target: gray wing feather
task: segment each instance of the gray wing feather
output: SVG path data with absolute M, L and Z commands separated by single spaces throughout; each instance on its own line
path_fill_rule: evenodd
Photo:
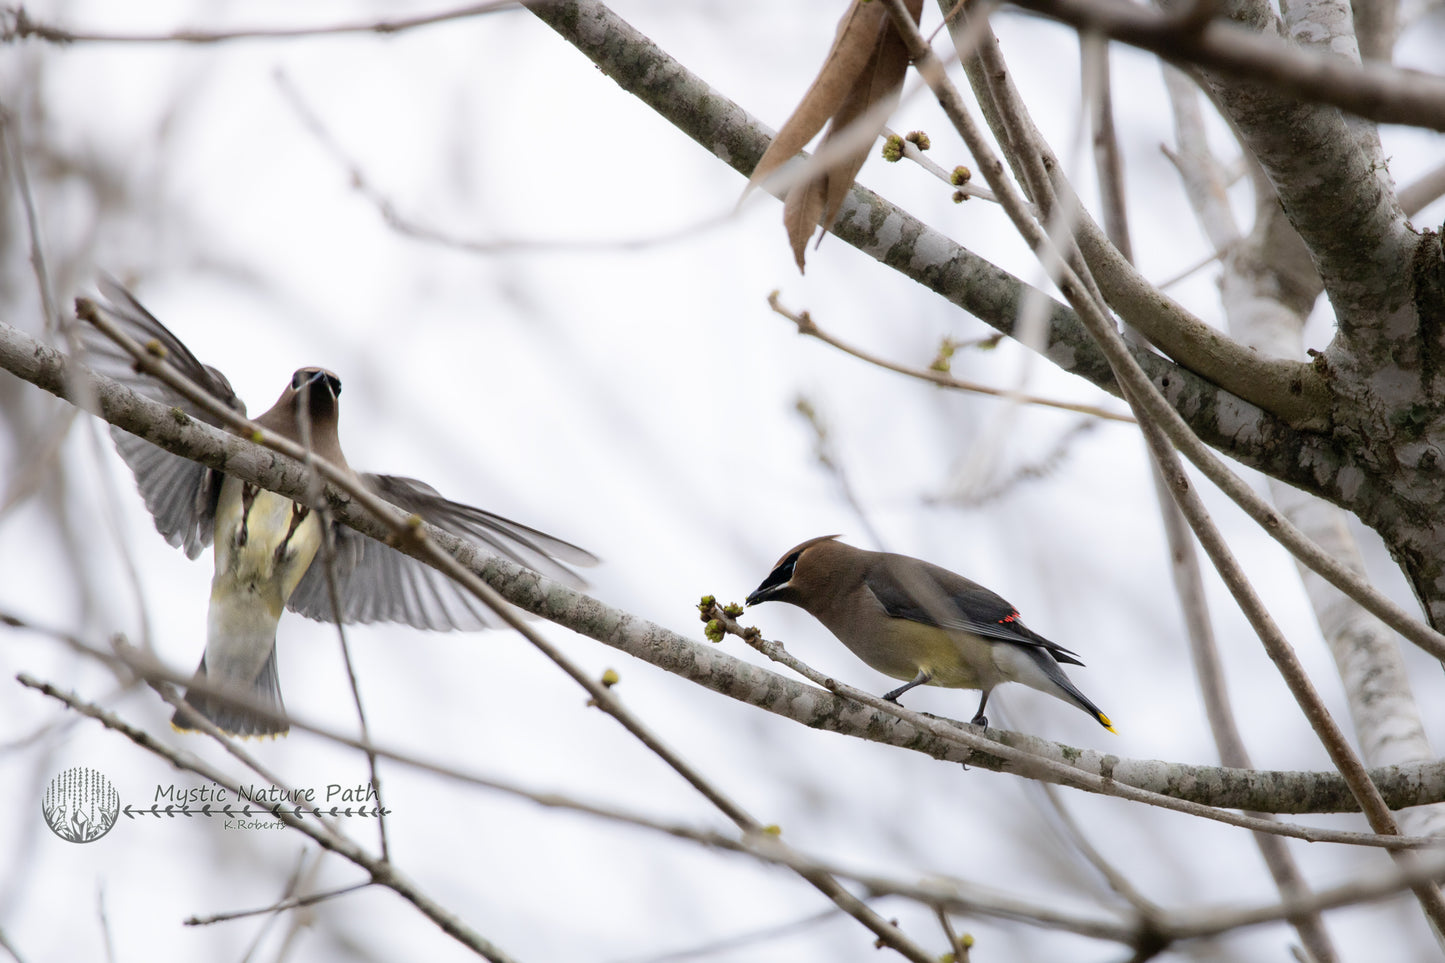
M 892 556 L 894 566 L 871 573 L 864 581 L 890 616 L 944 628 L 965 631 L 985 638 L 1029 648 L 1036 647 L 1048 652 L 1058 662 L 1083 665 L 1074 652 L 1045 638 L 1024 625 L 1012 604 L 979 584 L 933 564 L 903 556 Z
M 182 548 L 188 557 L 195 559 L 213 539 L 215 511 L 222 476 L 203 465 L 172 454 L 120 429 L 112 427 L 111 434 L 117 449 L 133 473 L 146 506 L 154 517 L 156 528 L 171 545 Z
M 342 623 L 398 622 L 418 628 L 436 630 L 471 630 L 498 624 L 498 620 L 475 597 L 443 575 L 400 552 L 344 526 L 334 526 L 334 567 Z M 583 582 L 565 563 L 588 565 L 597 563 L 594 555 L 572 544 L 497 515 L 445 499 L 427 484 L 406 477 L 367 474 L 360 477 L 367 485 L 396 506 L 462 538 L 476 541 L 492 552 L 571 585 L 580 586 Z M 286 605 L 303 616 L 322 621 L 337 620 L 329 595 L 323 558 L 319 553 Z
M 214 515 L 222 478 L 220 473 L 155 446 L 133 435 L 112 427 L 111 434 L 120 454 L 132 471 L 145 504 L 154 517 L 157 529 L 169 543 L 183 549 L 189 557 L 196 558 L 213 537 Z M 119 284 L 107 278 L 99 285 L 106 298 L 95 305 L 105 316 L 141 344 L 157 346 L 172 365 L 223 404 L 244 415 L 246 409 L 222 373 L 199 362 L 183 344 Z M 144 396 L 179 409 L 198 420 L 220 427 L 217 419 L 159 381 L 138 371 L 131 356 L 92 325 L 84 324 L 77 327 L 81 361 L 98 373 L 116 380 Z

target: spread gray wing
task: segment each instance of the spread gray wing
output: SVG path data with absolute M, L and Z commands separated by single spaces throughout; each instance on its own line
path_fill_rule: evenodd
M 178 455 L 174 455 L 130 433 L 111 426 L 111 434 L 119 452 L 132 471 L 145 504 L 154 517 L 157 529 L 170 544 L 183 548 L 188 556 L 195 559 L 213 538 L 215 508 L 222 480 L 220 473 Z M 171 365 L 222 403 L 244 416 L 245 407 L 221 372 L 202 363 L 122 286 L 107 278 L 99 284 L 104 298 L 94 304 L 100 313 L 140 343 L 160 352 Z M 90 324 L 77 326 L 81 361 L 96 372 L 121 383 L 144 396 L 183 411 L 197 419 L 219 427 L 217 419 L 159 381 L 137 370 L 131 355 Z
M 400 622 L 417 628 L 437 630 L 472 630 L 499 623 L 475 597 L 448 578 L 399 551 L 344 526 L 334 526 L 334 570 L 342 623 Z M 364 482 L 396 506 L 458 536 L 476 542 L 489 551 L 568 584 L 580 587 L 582 579 L 566 565 L 595 565 L 597 557 L 574 545 L 495 514 L 445 499 L 426 483 L 404 477 L 368 474 L 361 476 Z M 322 557 L 319 553 L 288 602 L 286 607 L 306 617 L 323 621 L 336 621 Z
M 1039 635 L 1024 625 L 1015 607 L 988 589 L 952 572 L 926 562 L 898 556 L 902 563 L 870 573 L 864 582 L 890 616 L 939 627 L 964 631 L 993 640 L 1046 650 L 1059 662 L 1084 665 L 1073 652 Z

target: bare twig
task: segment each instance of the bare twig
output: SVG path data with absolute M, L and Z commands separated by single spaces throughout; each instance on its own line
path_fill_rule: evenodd
M 1332 57 L 1302 50 L 1293 44 L 1240 27 L 1221 17 L 1196 25 L 1181 25 L 1178 15 L 1141 5 L 1097 0 L 1013 0 L 1018 6 L 1153 52 L 1168 60 L 1192 63 L 1234 78 L 1258 81 L 1306 101 L 1326 103 L 1371 120 L 1445 130 L 1445 79 L 1415 71 L 1396 69 L 1378 62 L 1356 67 Z
M 1419 177 L 1414 181 L 1400 188 L 1397 195 L 1402 210 L 1408 215 L 1412 216 L 1419 213 L 1422 209 L 1445 194 L 1445 162 Z
M 278 40 L 348 35 L 358 33 L 392 34 L 416 28 L 488 14 L 519 6 L 519 0 L 495 0 L 437 12 L 393 19 L 369 20 L 318 26 L 286 28 L 266 27 L 213 30 L 185 29 L 162 33 L 130 34 L 65 28 L 35 20 L 21 7 L 9 7 L 6 27 L 0 34 L 0 43 L 13 43 L 18 40 L 33 39 L 60 44 L 94 43 L 111 44 L 209 44 L 245 40 Z
M 814 455 L 820 466 L 834 478 L 842 497 L 855 514 L 868 540 L 880 550 L 886 550 L 886 543 L 854 489 L 848 472 L 833 448 L 831 434 L 827 424 L 810 400 L 800 395 L 795 402 L 794 409 L 806 421 L 814 436 Z
M 0 102 L 0 147 L 4 153 L 24 211 L 32 267 L 45 316 L 43 327 L 49 337 L 64 329 L 47 261 L 39 218 L 30 185 L 18 118 L 8 107 Z M 60 448 L 72 423 L 71 414 L 67 412 L 57 416 L 46 440 L 33 452 L 18 462 L 25 467 L 13 481 L 4 506 L 0 506 L 0 516 L 30 493 L 49 465 L 59 464 Z M 115 538 L 128 585 L 134 596 L 141 626 L 142 645 L 151 646 L 151 617 L 142 584 L 139 568 L 125 538 Z M 102 471 L 100 478 L 103 495 L 113 508 L 120 503 L 111 475 Z M 98 465 L 102 462 L 102 446 L 97 431 L 86 432 Z M 113 511 L 106 518 L 112 522 L 119 514 Z M 62 530 L 69 528 L 62 515 Z
M 10 108 L 0 102 L 0 146 L 7 157 L 7 165 L 15 180 L 25 218 L 30 246 L 30 262 L 35 275 L 45 314 L 45 330 L 52 333 L 61 325 L 61 317 L 45 255 L 38 217 L 30 187 L 20 136 L 18 119 Z
M 800 334 L 816 338 L 852 356 L 876 366 L 943 387 L 1011 400 L 1022 403 L 1075 412 L 1106 420 L 1128 423 L 1135 422 L 1132 417 L 1090 405 L 1064 402 L 960 380 L 938 370 L 913 368 L 880 358 L 847 343 L 821 329 L 807 311 L 797 313 L 780 305 L 780 292 L 774 291 L 768 295 L 768 304 L 773 311 L 795 323 Z
M 335 546 L 331 511 L 323 496 L 325 481 L 315 466 L 316 454 L 312 445 L 310 412 L 308 406 L 299 407 L 300 442 L 305 453 L 305 462 L 311 481 L 308 502 L 317 509 L 321 518 L 320 560 L 323 565 L 328 599 L 352 696 L 362 740 L 370 743 L 370 730 L 342 618 L 342 609 L 335 567 Z M 375 753 L 366 753 L 371 786 L 377 797 L 377 825 L 382 860 L 389 860 L 390 852 L 382 790 Z
M 581 240 L 574 238 L 464 237 L 422 222 L 403 212 L 394 200 L 375 184 L 359 161 L 350 156 L 285 73 L 277 71 L 276 78 L 278 87 L 304 127 L 339 167 L 344 168 L 349 185 L 374 207 L 385 224 L 396 233 L 417 241 L 472 255 L 487 257 L 503 254 L 550 254 L 560 252 L 605 253 L 623 250 L 636 250 L 665 245 L 694 237 L 732 222 L 739 215 L 736 205 L 677 228 L 639 237 Z
M 1201 258 L 1192 264 L 1180 270 L 1175 274 L 1157 283 L 1157 287 L 1161 290 L 1166 290 L 1181 283 L 1200 271 L 1221 260 L 1229 252 L 1225 250 L 1217 250 Z
M 716 940 L 699 946 L 652 955 L 624 958 L 613 963 L 681 963 L 688 960 L 702 959 L 756 945 L 791 935 L 837 918 L 840 911 L 832 907 L 799 919 Z
M 1158 464 L 1151 461 L 1150 471 L 1159 502 L 1172 565 L 1172 572 L 1213 737 L 1223 763 L 1243 769 L 1252 765 L 1232 714 L 1204 593 L 1201 566 L 1187 521 L 1172 496 Z M 1124 180 L 1117 160 L 1118 148 L 1112 122 L 1112 108 L 1107 99 L 1101 99 L 1096 114 L 1096 146 L 1106 158 L 1100 162 L 1100 186 L 1106 209 L 1115 215 L 1105 217 L 1111 242 L 1132 262 L 1123 204 Z M 1273 834 L 1256 833 L 1253 837 L 1283 899 L 1290 900 L 1309 894 L 1303 876 L 1283 840 Z M 1292 920 L 1302 942 L 1317 963 L 1332 963 L 1338 956 L 1319 915 L 1308 915 Z M 1098 81 L 1106 92 L 1110 87 L 1107 56 L 1097 57 Z M 1125 336 L 1139 341 L 1138 333 L 1129 328 Z M 1264 813 L 1249 813 L 1265 820 L 1273 818 Z
M 1208 613 L 1193 542 L 1189 540 L 1185 520 L 1175 507 L 1166 525 L 1174 558 L 1193 560 L 1188 569 L 1176 565 L 1175 577 L 1188 631 L 1191 652 L 1210 727 L 1222 763 L 1247 768 L 1253 764 L 1235 719 L 1224 682 L 1224 673 Z M 1174 114 L 1178 152 L 1167 151 L 1195 201 L 1197 215 L 1207 226 L 1210 241 L 1226 250 L 1238 243 L 1238 230 L 1227 202 L 1221 169 L 1208 146 L 1193 84 L 1180 72 L 1165 65 L 1163 71 Z M 1256 833 L 1255 841 L 1280 894 L 1289 901 L 1309 895 L 1309 888 L 1293 856 L 1278 837 Z M 1317 963 L 1331 963 L 1339 957 L 1322 919 L 1313 913 L 1292 920 L 1304 947 Z M 1200 203 L 1207 196 L 1209 204 Z
M 253 916 L 275 914 L 292 909 L 314 905 L 319 903 L 340 897 L 377 884 L 369 879 L 361 882 L 319 893 L 288 897 L 266 907 L 247 910 L 240 910 L 214 914 L 202 917 L 196 916 L 189 917 L 182 922 L 187 926 L 204 926 Z
M 912 141 L 898 134 L 888 126 L 884 126 L 883 131 L 884 135 L 890 138 L 896 138 L 901 146 L 902 156 L 914 163 L 949 187 L 949 189 L 962 197 L 973 198 L 996 203 L 997 200 L 992 191 L 985 186 L 977 185 L 970 180 L 961 184 L 956 182 L 953 172 L 945 169 L 929 157 Z
M 17 963 L 25 963 L 24 959 L 9 938 L 3 929 L 0 929 L 0 949 L 2 949 Z

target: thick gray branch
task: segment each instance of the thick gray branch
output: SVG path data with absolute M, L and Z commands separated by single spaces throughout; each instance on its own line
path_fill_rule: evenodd
M 1360 328 L 1382 328 L 1397 310 L 1409 305 L 1413 288 L 1411 267 L 1418 238 L 1409 228 L 1401 208 L 1379 172 L 1378 154 L 1363 147 L 1360 138 L 1337 108 L 1300 100 L 1297 95 L 1274 86 L 1208 72 L 1204 74 L 1218 103 L 1268 177 L 1290 221 L 1305 242 L 1336 311 L 1341 332 L 1353 338 Z M 1240 0 L 1229 7 L 1234 19 L 1263 34 L 1272 34 L 1279 28 L 1267 3 Z
M 1018 6 L 1156 53 L 1170 61 L 1195 64 L 1233 80 L 1266 84 L 1293 100 L 1328 104 L 1367 119 L 1445 130 L 1445 80 L 1432 75 L 1372 64 L 1362 68 L 1294 48 L 1275 39 L 1220 19 L 1201 21 L 1193 18 L 1212 15 L 1216 4 L 1196 2 L 1165 4 L 1179 10 L 1175 17 L 1141 4 L 1088 0 L 1013 0 Z

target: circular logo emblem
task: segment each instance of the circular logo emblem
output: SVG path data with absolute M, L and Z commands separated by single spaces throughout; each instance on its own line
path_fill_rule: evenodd
M 107 778 L 98 771 L 87 767 L 75 767 L 62 772 L 49 783 L 42 801 L 42 813 L 50 829 L 62 839 L 76 843 L 90 842 L 105 836 L 117 821 L 120 809 L 119 795 Z

